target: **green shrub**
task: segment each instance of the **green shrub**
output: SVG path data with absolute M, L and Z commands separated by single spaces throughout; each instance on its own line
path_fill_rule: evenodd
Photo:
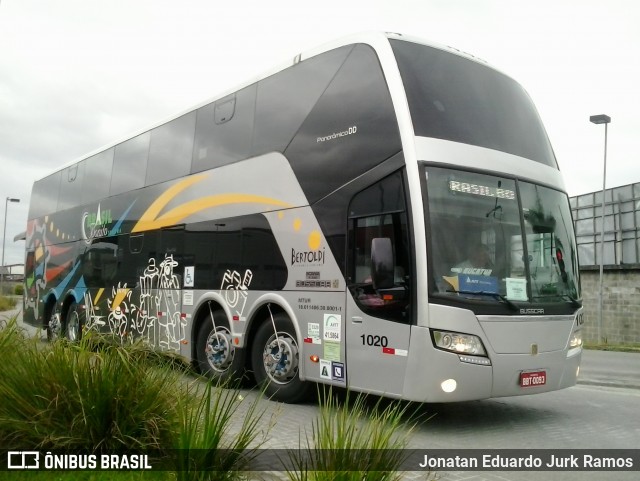
M 122 346 L 105 338 L 88 335 L 77 345 L 62 340 L 43 346 L 39 341 L 28 337 L 14 319 L 0 321 L 0 365 L 8 367 L 0 378 L 0 443 L 13 449 L 72 450 L 97 453 L 124 450 L 158 450 L 167 454 L 175 465 L 175 478 L 179 481 L 207 481 L 240 479 L 273 425 L 273 419 L 266 426 L 258 409 L 262 396 L 246 402 L 237 389 L 224 389 L 189 379 L 183 375 L 185 366 L 175 358 L 151 350 L 141 343 Z M 291 461 L 295 469 L 287 472 L 292 481 L 356 480 L 391 481 L 399 480 L 403 474 L 397 472 L 402 463 L 413 420 L 407 412 L 409 404 L 379 400 L 370 408 L 365 397 L 359 394 L 353 402 L 348 395 L 342 406 L 330 390 L 321 403 L 319 417 L 313 422 L 311 438 L 303 449 L 295 451 Z M 136 475 L 120 478 L 115 474 L 111 479 L 138 479 Z
M 14 295 L 21 296 L 24 294 L 24 285 L 22 284 L 17 284 L 14 288 Z
M 126 348 L 113 346 L 94 352 L 82 345 L 71 345 L 65 341 L 56 342 L 43 349 L 38 347 L 37 341 L 25 338 L 13 324 L 0 332 L 0 365 L 10 366 L 0 379 L 0 444 L 17 448 L 62 449 L 77 449 L 92 452 L 103 452 L 121 449 L 161 449 L 171 444 L 176 428 L 176 402 L 180 395 L 177 379 L 178 374 L 165 368 L 153 368 L 134 360 Z
M 73 472 L 55 471 L 32 471 L 27 470 L 23 471 L 18 471 L 2 472 L 2 481 L 144 481 L 148 480 L 153 481 L 175 481 L 175 476 L 171 472 L 151 471 L 142 471 L 138 472 L 132 471 L 77 471 Z
M 247 467 L 256 454 L 258 449 L 265 441 L 266 431 L 262 439 L 258 439 L 261 432 L 261 422 L 264 412 L 260 413 L 257 409 L 262 396 L 258 396 L 252 401 L 244 400 L 237 389 L 224 389 L 207 382 L 202 393 L 201 385 L 190 385 L 190 393 L 195 402 L 178 405 L 180 423 L 174 446 L 177 451 L 176 472 L 178 481 L 220 481 L 236 479 L 240 476 L 240 472 Z
M 407 446 L 408 438 L 413 428 L 412 419 L 407 412 L 409 405 L 398 402 L 392 402 L 383 408 L 383 403 L 388 403 L 380 398 L 372 408 L 367 407 L 367 396 L 359 394 L 353 402 L 348 392 L 344 405 L 340 405 L 335 396 L 330 391 L 322 397 L 319 416 L 312 424 L 312 442 L 307 438 L 305 447 L 291 456 L 291 461 L 295 469 L 287 472 L 290 481 L 368 480 L 393 481 L 402 479 L 402 473 L 397 472 L 406 456 L 402 450 Z
M 14 299 L 2 296 L 0 296 L 0 311 L 5 311 L 14 309 L 17 303 L 18 302 Z
M 0 322 L 0 365 L 9 366 L 0 378 L 0 444 L 14 449 L 71 450 L 96 453 L 123 450 L 156 450 L 169 456 L 178 471 L 172 478 L 182 481 L 202 481 L 238 479 L 255 451 L 265 441 L 257 439 L 263 428 L 258 407 L 260 396 L 251 401 L 244 401 L 237 389 L 222 389 L 184 376 L 186 366 L 174 356 L 162 354 L 138 343 L 122 346 L 105 337 L 88 335 L 77 345 L 61 340 L 43 346 L 38 339 L 30 339 L 13 319 Z M 109 474 L 110 479 L 139 479 L 132 475 L 128 477 Z M 99 479 L 81 475 L 78 479 Z M 160 476 L 150 476 L 149 479 L 167 479 Z
M 3 362 L 2 354 L 12 349 L 14 344 L 19 345 L 26 340 L 24 330 L 18 327 L 17 320 L 17 315 L 10 318 L 5 317 L 0 319 L 0 362 Z

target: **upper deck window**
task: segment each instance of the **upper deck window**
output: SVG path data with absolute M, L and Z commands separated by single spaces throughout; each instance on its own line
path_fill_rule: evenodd
M 480 63 L 442 50 L 404 41 L 391 40 L 405 88 L 416 135 L 464 143 L 501 151 L 530 159 L 557 168 L 557 164 L 547 136 L 534 105 L 522 87 L 510 78 Z
M 115 148 L 110 189 L 110 194 L 115 195 L 144 187 L 145 177 L 147 166 L 149 150 L 150 132 L 146 132 L 119 144 Z
M 150 185 L 187 175 L 190 169 L 193 149 L 196 118 L 196 112 L 191 112 L 158 127 L 151 131 L 150 143 L 145 185 Z

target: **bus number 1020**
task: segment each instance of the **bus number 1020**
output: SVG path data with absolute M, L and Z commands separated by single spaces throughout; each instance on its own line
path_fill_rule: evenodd
M 362 340 L 362 344 L 368 346 L 383 347 L 383 348 L 388 346 L 388 339 L 386 336 L 372 335 L 367 335 L 363 334 L 360 336 Z

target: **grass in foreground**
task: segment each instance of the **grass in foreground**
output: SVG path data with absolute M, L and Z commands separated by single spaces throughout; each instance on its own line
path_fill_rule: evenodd
M 6 311 L 14 309 L 17 304 L 17 300 L 15 298 L 11 298 L 3 296 L 0 296 L 0 312 L 2 311 Z
M 266 431 L 262 431 L 262 420 L 264 412 L 258 412 L 258 405 L 262 396 L 258 396 L 251 402 L 245 401 L 236 389 L 225 389 L 215 388 L 209 383 L 202 389 L 192 386 L 193 394 L 198 400 L 188 405 L 178 406 L 179 424 L 181 428 L 177 431 L 174 446 L 178 451 L 176 462 L 176 480 L 181 481 L 224 481 L 238 478 L 241 470 L 247 468 L 257 451 L 266 440 L 266 436 L 273 424 L 268 425 Z
M 359 394 L 353 401 L 349 392 L 342 406 L 330 390 L 323 395 L 319 414 L 312 427 L 312 442 L 307 437 L 301 450 L 291 456 L 295 469 L 287 472 L 290 481 L 359 481 L 363 479 L 370 481 L 398 481 L 403 478 L 403 473 L 398 471 L 405 458 L 403 450 L 407 445 L 409 437 L 415 425 L 413 418 L 408 412 L 409 404 L 396 401 L 387 404 L 386 400 L 379 399 L 372 407 L 368 407 L 367 396 Z M 350 471 L 343 471 L 346 466 L 350 467 Z M 428 477 L 431 473 L 424 473 L 424 477 Z
M 0 380 L 0 445 L 14 449 L 75 451 L 87 454 L 155 450 L 176 459 L 176 471 L 169 479 L 208 481 L 219 479 L 238 479 L 250 453 L 247 448 L 261 445 L 257 441 L 261 415 L 256 409 L 261 397 L 245 404 L 236 389 L 225 389 L 184 378 L 182 369 L 175 369 L 175 358 L 165 358 L 139 345 L 128 346 L 99 342 L 89 336 L 78 344 L 71 344 L 62 340 L 43 346 L 36 340 L 28 338 L 13 320 L 0 324 L 0 365 L 6 366 Z M 122 479 L 127 481 L 141 478 L 139 473 L 115 473 L 102 471 L 70 473 L 56 472 L 39 473 L 40 479 Z M 154 472 L 148 479 L 165 478 L 170 475 Z M 23 479 L 32 479 L 33 473 L 25 473 Z M 237 418 L 241 419 L 239 427 L 233 424 Z M 242 457 L 237 451 L 246 451 Z
M 55 471 L 7 473 L 3 479 L 47 481 L 136 481 L 146 479 L 189 481 L 204 481 L 245 479 L 242 470 L 265 441 L 273 425 L 273 419 L 265 425 L 259 410 L 260 396 L 245 402 L 237 389 L 225 389 L 186 378 L 175 358 L 166 358 L 140 345 L 121 346 L 88 336 L 79 344 L 71 344 L 62 340 L 44 346 L 37 340 L 28 338 L 16 324 L 15 320 L 0 323 L 0 365 L 5 367 L 0 382 L 0 444 L 14 449 L 75 450 L 84 454 L 155 449 L 166 453 L 172 463 L 166 472 L 67 472 Z M 380 400 L 372 406 L 362 394 L 350 401 L 349 394 L 342 404 L 330 393 L 321 397 L 320 413 L 313 424 L 311 436 L 292 459 L 294 469 L 287 474 L 292 481 L 356 480 L 393 481 L 401 479 L 402 474 L 398 472 L 414 421 L 407 411 L 410 404 Z
M 160 481 L 172 481 L 176 479 L 174 473 L 164 472 L 111 472 L 107 471 L 89 472 L 62 472 L 44 471 L 36 472 L 16 471 L 14 472 L 2 472 L 2 479 L 8 481 L 143 481 L 147 480 Z
M 53 343 L 45 348 L 38 347 L 37 342 L 22 335 L 15 323 L 11 322 L 0 333 L 0 365 L 12 367 L 4 370 L 0 385 L 0 444 L 14 448 L 35 449 L 83 450 L 90 453 L 113 451 L 121 449 L 160 449 L 171 444 L 177 425 L 175 404 L 180 395 L 177 380 L 178 374 L 167 369 L 152 367 L 143 362 L 137 362 L 125 347 L 109 346 L 96 352 L 88 349 L 86 344 L 73 345 L 63 341 Z

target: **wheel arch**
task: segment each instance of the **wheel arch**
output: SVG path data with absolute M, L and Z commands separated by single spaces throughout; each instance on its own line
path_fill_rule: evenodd
M 49 321 L 52 314 L 56 309 L 58 304 L 58 300 L 56 296 L 54 291 L 52 289 L 42 300 L 43 305 L 42 316 L 42 324 L 45 328 L 49 325 Z
M 81 304 L 78 300 L 78 294 L 73 290 L 69 290 L 66 294 L 60 308 L 60 314 L 63 326 L 66 326 L 67 321 L 70 308 L 73 304 Z

